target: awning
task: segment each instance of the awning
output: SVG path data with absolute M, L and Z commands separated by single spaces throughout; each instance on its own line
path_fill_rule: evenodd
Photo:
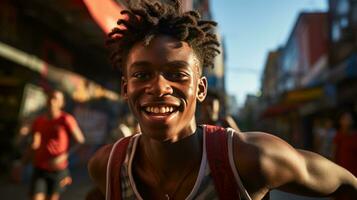
M 270 106 L 261 114 L 261 118 L 269 118 L 279 116 L 287 113 L 297 109 L 300 105 L 301 104 L 278 104 Z
M 93 99 L 104 98 L 116 101 L 119 100 L 119 96 L 116 92 L 106 89 L 100 85 L 80 75 L 70 71 L 52 65 L 43 60 L 42 59 L 4 43 L 0 42 L 0 57 L 2 57 L 32 70 L 40 74 L 47 79 L 59 86 L 61 90 L 71 95 L 71 97 L 77 101 L 87 101 Z
M 287 103 L 304 102 L 313 100 L 318 99 L 324 96 L 324 91 L 322 87 L 317 87 L 315 88 L 307 88 L 290 91 L 285 94 L 283 100 L 283 102 Z
M 116 23 L 119 18 L 123 19 L 127 16 L 123 16 L 120 12 L 124 9 L 125 9 L 125 5 L 120 4 L 112 0 L 83 0 L 84 3 L 87 7 L 90 13 L 94 19 L 101 28 L 105 33 L 109 33 L 113 28 L 117 26 L 117 23 Z
M 263 112 L 261 116 L 262 118 L 266 118 L 278 116 L 293 111 L 306 104 L 310 102 L 315 101 L 321 99 L 328 94 L 326 94 L 326 91 L 328 91 L 321 86 L 319 87 L 298 89 L 286 92 L 282 97 L 279 103 L 270 106 Z

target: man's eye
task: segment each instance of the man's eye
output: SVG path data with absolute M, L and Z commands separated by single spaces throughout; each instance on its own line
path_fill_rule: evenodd
M 169 79 L 174 80 L 185 80 L 183 79 L 187 78 L 187 74 L 182 72 L 169 72 L 171 73 L 167 73 L 166 75 Z
M 134 77 L 138 79 L 144 80 L 150 78 L 150 73 L 144 72 L 137 72 L 133 74 L 133 78 Z

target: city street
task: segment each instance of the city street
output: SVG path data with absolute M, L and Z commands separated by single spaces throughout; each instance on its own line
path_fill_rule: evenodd
M 91 181 L 87 175 L 87 170 L 83 167 L 72 170 L 73 180 L 74 180 L 72 185 L 68 187 L 68 188 L 64 193 L 61 199 L 66 200 L 84 200 L 87 193 L 93 185 Z M 27 198 L 27 185 L 23 183 L 21 184 L 14 184 L 4 180 L 0 180 L 0 194 L 2 200 L 22 200 Z M 270 200 L 328 200 L 328 198 L 311 198 L 293 195 L 278 191 L 272 191 L 270 195 L 271 195 Z
M 283 192 L 274 190 L 274 191 L 271 192 L 270 197 L 271 200 L 327 200 L 330 198 L 313 198 L 305 197 L 301 196 L 293 195 Z
M 60 199 L 67 200 L 84 200 L 87 193 L 93 185 L 87 174 L 87 170 L 85 166 L 82 166 L 71 170 L 73 182 L 66 190 Z M 5 200 L 21 200 L 28 199 L 28 181 L 24 183 L 17 184 L 9 182 L 6 178 L 4 180 L 0 180 L 0 199 Z
M 87 180 L 83 179 L 79 181 L 74 181 L 74 182 L 63 195 L 63 200 L 84 200 L 85 198 L 86 193 L 88 192 L 92 185 L 91 181 L 88 178 Z M 27 186 L 24 184 L 17 185 L 13 184 L 5 184 L 1 181 L 0 189 L 0 193 L 3 200 L 19 200 L 26 199 Z M 272 191 L 271 194 L 270 200 L 328 200 L 328 198 L 311 198 L 293 195 L 278 191 Z

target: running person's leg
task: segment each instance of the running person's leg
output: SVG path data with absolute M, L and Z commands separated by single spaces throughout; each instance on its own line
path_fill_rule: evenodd
M 44 171 L 36 168 L 34 168 L 33 171 L 30 184 L 30 199 L 33 200 L 44 200 L 46 196 L 47 190 L 47 182 L 46 177 Z
M 52 200 L 58 200 L 60 196 L 60 195 L 65 189 L 67 185 L 71 184 L 72 180 L 69 173 L 68 169 L 63 170 L 54 172 L 50 172 L 49 177 L 49 187 L 47 193 L 47 198 L 45 199 Z

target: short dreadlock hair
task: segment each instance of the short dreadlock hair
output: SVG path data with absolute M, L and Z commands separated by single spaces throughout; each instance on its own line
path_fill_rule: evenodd
M 165 35 L 173 37 L 181 41 L 185 41 L 191 46 L 198 57 L 202 66 L 209 67 L 209 66 L 213 67 L 213 60 L 216 55 L 220 53 L 219 48 L 219 43 L 213 29 L 218 23 L 211 21 L 201 20 L 200 14 L 195 11 L 182 12 L 180 0 L 171 0 L 165 3 L 161 1 L 142 0 L 138 3 L 131 3 L 128 10 L 124 10 L 120 13 L 127 16 L 127 19 L 120 19 L 117 21 L 118 27 L 114 28 L 109 34 L 106 42 L 111 52 L 110 59 L 114 68 L 119 69 L 120 75 L 123 75 L 122 70 L 126 61 L 127 56 L 131 48 L 138 42 L 143 41 L 145 45 L 149 44 L 153 37 L 160 35 Z

